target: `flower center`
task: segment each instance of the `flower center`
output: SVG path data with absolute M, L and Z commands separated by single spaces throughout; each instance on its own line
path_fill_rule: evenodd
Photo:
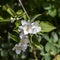
M 26 41 L 25 40 L 21 40 L 21 42 L 22 44 L 26 44 Z
M 26 31 L 29 31 L 30 29 L 30 27 L 28 25 L 26 28 Z
M 20 46 L 16 46 L 16 48 L 17 50 L 21 50 L 21 47 Z

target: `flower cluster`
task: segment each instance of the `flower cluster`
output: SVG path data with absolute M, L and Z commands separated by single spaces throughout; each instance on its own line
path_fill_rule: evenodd
M 29 36 L 24 36 L 24 38 L 22 38 L 20 42 L 18 44 L 14 45 L 16 46 L 12 49 L 15 50 L 17 54 L 20 54 L 22 50 L 24 52 L 27 48 L 29 42 L 28 37 Z
M 24 35 L 27 35 L 28 33 L 33 34 L 35 34 L 41 31 L 41 27 L 39 26 L 37 22 L 30 23 L 30 21 L 26 22 L 28 21 L 22 20 L 21 22 L 22 26 L 19 26 L 18 32 L 19 30 L 19 32 L 23 31 Z
M 22 50 L 24 52 L 27 48 L 29 43 L 28 34 L 35 34 L 41 31 L 41 27 L 39 26 L 37 22 L 34 22 L 32 23 L 29 21 L 22 20 L 21 22 L 22 26 L 19 26 L 18 32 L 19 30 L 20 34 L 20 39 L 21 39 L 19 43 L 15 45 L 16 46 L 12 49 L 15 50 L 17 54 L 21 54 L 20 53 Z

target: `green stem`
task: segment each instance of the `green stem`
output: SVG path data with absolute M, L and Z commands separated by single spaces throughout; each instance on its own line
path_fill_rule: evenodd
M 30 21 L 30 18 L 28 14 L 21 1 L 22 0 L 19 0 L 19 2 L 22 7 L 28 18 Z
M 34 44 L 32 40 L 32 36 L 34 35 L 30 35 L 30 42 L 33 47 L 33 52 L 35 60 L 39 60 L 38 59 L 36 55 L 36 46 L 35 48 Z

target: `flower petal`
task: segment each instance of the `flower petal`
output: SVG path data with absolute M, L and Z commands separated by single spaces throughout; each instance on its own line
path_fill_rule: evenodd
M 19 54 L 21 53 L 21 50 L 16 50 L 16 53 Z
M 28 45 L 27 44 L 23 44 L 25 45 L 22 45 L 22 51 L 26 52 L 24 51 L 27 49 Z
M 24 20 L 22 20 L 21 23 L 22 25 L 26 25 L 28 23 Z

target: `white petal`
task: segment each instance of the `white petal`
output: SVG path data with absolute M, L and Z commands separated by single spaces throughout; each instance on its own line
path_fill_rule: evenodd
M 16 50 L 16 53 L 19 54 L 21 53 L 21 50 Z
M 27 49 L 28 45 L 27 44 L 23 44 L 25 45 L 22 45 L 22 51 L 25 51 Z
M 32 34 L 35 34 L 41 31 L 41 27 L 34 27 L 36 28 L 32 28 Z
M 41 27 L 38 27 L 37 30 L 37 32 L 40 32 L 41 31 Z
M 22 20 L 21 23 L 22 25 L 26 25 L 28 23 L 24 20 Z
M 26 36 L 29 32 L 25 30 L 24 29 L 24 33 Z
M 34 33 L 33 32 L 32 27 L 29 31 L 30 34 Z
M 15 50 L 17 45 L 18 44 L 16 44 L 12 50 Z
M 28 36 L 26 35 L 22 32 L 20 34 L 20 39 L 25 40 L 23 39 L 28 39 Z
M 15 46 L 14 48 L 11 50 L 15 50 Z
M 19 26 L 18 31 L 21 32 L 23 28 L 23 26 Z
M 34 28 L 39 25 L 38 24 L 37 22 L 36 22 L 34 22 L 31 24 L 33 29 Z
M 21 47 L 21 44 L 20 41 L 18 45 Z
M 24 33 L 22 31 L 20 34 L 20 38 L 23 39 L 24 37 Z

